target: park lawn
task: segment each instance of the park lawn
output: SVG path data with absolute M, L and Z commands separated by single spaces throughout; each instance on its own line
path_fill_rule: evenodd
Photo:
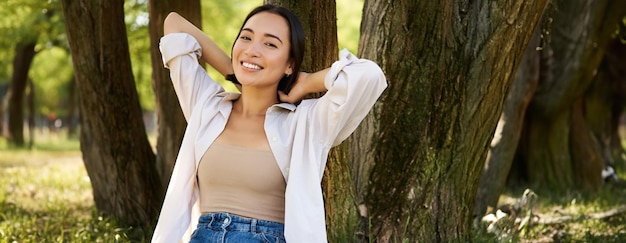
M 0 243 L 25 242 L 144 242 L 148 240 L 137 234 L 137 230 L 118 226 L 114 220 L 98 214 L 93 201 L 91 185 L 83 164 L 77 140 L 43 140 L 31 149 L 9 149 L 4 141 L 0 138 Z M 623 211 L 614 215 L 597 219 L 587 218 L 591 215 L 626 207 L 626 186 L 619 184 L 609 184 L 593 195 L 584 195 L 580 193 L 555 193 L 537 188 L 533 211 L 536 219 L 547 219 L 570 218 L 562 222 L 547 224 L 533 223 L 519 230 L 519 222 L 515 223 L 512 219 L 498 225 L 500 233 L 487 233 L 478 226 L 474 233 L 474 242 L 626 242 L 626 215 Z M 526 187 L 507 189 L 500 199 L 501 205 L 518 203 Z M 624 179 L 624 169 L 618 169 L 620 178 Z
M 524 206 L 516 208 L 517 216 L 507 215 L 502 222 L 496 225 L 497 232 L 486 233 L 486 224 L 482 224 L 482 229 L 475 229 L 475 242 L 609 242 L 626 242 L 626 188 L 624 168 L 620 168 L 617 173 L 622 182 L 614 182 L 608 183 L 595 193 L 569 192 L 556 192 L 543 188 L 538 188 L 534 192 L 534 203 L 530 206 Z M 507 188 L 499 200 L 499 208 L 509 208 L 513 205 L 519 205 L 524 193 L 529 188 L 519 187 L 517 188 Z M 532 207 L 533 221 L 524 227 L 520 227 L 522 219 L 527 216 Z
M 91 185 L 83 163 L 77 140 L 65 140 L 57 141 L 48 140 L 40 142 L 30 150 L 26 149 L 8 149 L 5 141 L 0 141 L 0 243 L 27 242 L 130 242 L 127 236 L 131 229 L 119 228 L 114 220 L 98 215 L 93 201 Z

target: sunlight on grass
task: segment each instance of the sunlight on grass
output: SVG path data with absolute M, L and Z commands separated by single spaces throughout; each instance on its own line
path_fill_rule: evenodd
M 92 196 L 91 185 L 83 163 L 77 139 L 55 138 L 38 138 L 38 142 L 30 149 L 22 149 L 10 148 L 4 139 L 0 139 L 0 243 L 9 242 L 130 242 L 126 234 L 131 230 L 118 227 L 114 220 L 98 215 Z
M 519 242 L 626 242 L 626 214 L 623 212 L 597 219 L 590 216 L 613 211 L 623 207 L 626 196 L 626 185 L 619 183 L 609 183 L 596 192 L 588 194 L 577 192 L 556 193 L 539 189 L 537 193 L 537 203 L 533 209 L 535 220 L 545 220 L 553 223 L 533 223 L 525 235 L 518 238 Z M 514 205 L 519 198 L 521 189 L 509 189 L 500 198 L 499 205 Z M 619 177 L 623 180 L 623 173 Z M 482 239 L 490 239 L 486 237 Z

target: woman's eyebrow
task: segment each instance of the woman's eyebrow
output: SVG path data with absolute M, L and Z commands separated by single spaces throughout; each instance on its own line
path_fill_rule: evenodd
M 265 33 L 264 36 L 274 38 L 278 40 L 282 45 L 283 43 L 283 41 L 277 36 L 269 33 Z M 241 32 L 246 31 L 250 32 L 254 34 L 254 31 L 252 29 L 248 28 L 243 28 Z

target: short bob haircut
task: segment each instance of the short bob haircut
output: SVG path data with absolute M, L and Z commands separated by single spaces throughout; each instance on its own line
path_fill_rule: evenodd
M 269 12 L 280 16 L 284 18 L 289 26 L 290 42 L 289 58 L 293 65 L 293 71 L 292 75 L 286 75 L 282 77 L 277 88 L 286 94 L 290 91 L 293 85 L 297 79 L 300 72 L 305 50 L 305 40 L 304 31 L 300 22 L 295 14 L 285 7 L 270 4 L 266 4 L 255 8 L 248 14 L 243 23 L 235 40 L 236 42 L 244 26 L 251 17 L 262 12 Z M 226 79 L 236 84 L 240 84 L 234 74 L 228 74 Z M 231 49 L 231 57 L 232 55 L 232 47 Z

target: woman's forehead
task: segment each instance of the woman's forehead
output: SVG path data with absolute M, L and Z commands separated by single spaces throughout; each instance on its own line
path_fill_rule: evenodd
M 286 20 L 280 15 L 268 12 L 261 12 L 256 14 L 249 18 L 245 24 L 243 29 L 251 30 L 255 34 L 262 34 L 260 35 L 270 34 L 278 37 L 284 41 L 288 40 L 289 32 L 289 27 Z

